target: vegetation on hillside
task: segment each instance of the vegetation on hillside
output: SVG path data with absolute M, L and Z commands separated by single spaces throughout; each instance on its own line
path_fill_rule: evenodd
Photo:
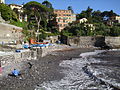
M 11 10 L 11 9 L 8 5 L 4 4 L 0 4 L 0 11 L 3 18 L 4 19 L 12 24 L 23 28 L 23 33 L 25 37 L 25 40 L 29 40 L 31 38 L 39 38 L 38 42 L 39 41 L 46 38 L 47 37 L 53 35 L 59 35 L 60 33 L 58 30 L 58 28 L 56 20 L 56 16 L 53 12 L 54 9 L 52 5 L 49 1 L 45 0 L 44 2 L 40 3 L 35 1 L 31 1 L 27 3 L 23 6 L 23 10 L 22 14 L 25 15 L 27 15 L 28 18 L 26 19 L 29 21 L 25 22 L 26 21 L 21 22 L 18 20 L 19 12 L 18 13 L 17 9 Z M 111 17 L 116 16 L 118 15 L 112 11 L 114 10 L 109 11 L 105 11 L 101 12 L 100 10 L 94 11 L 92 8 L 88 7 L 87 9 L 83 11 L 79 14 L 76 15 L 77 20 L 71 23 L 63 30 L 62 29 L 61 35 L 70 36 L 93 36 L 97 35 L 108 36 L 120 36 L 120 24 L 115 22 L 111 22 Z M 85 18 L 88 20 L 85 22 L 80 23 L 79 20 Z M 73 14 L 74 12 L 72 6 L 68 6 L 68 10 L 71 10 Z
M 12 10 L 11 9 L 8 5 L 4 4 L 1 3 L 0 6 L 0 10 L 2 18 L 6 21 L 11 21 L 12 20 L 17 21 L 17 17 L 16 13 Z
M 40 40 L 45 38 L 45 37 L 49 35 L 45 32 L 48 32 L 54 33 L 54 35 L 58 34 L 58 29 L 57 31 L 56 25 L 53 25 L 55 24 L 51 22 L 55 22 L 55 15 L 53 13 L 53 8 L 51 3 L 47 1 L 44 1 L 42 4 L 38 2 L 32 1 L 27 3 L 24 5 L 24 14 L 25 12 L 28 16 L 28 29 L 30 29 L 34 30 L 35 33 L 37 33 L 37 37 L 35 37 L 40 39 Z M 40 32 L 42 31 L 44 31 L 44 32 Z M 40 33 L 42 33 L 40 35 L 39 32 Z M 42 35 L 41 35 L 42 34 L 44 34 Z
M 27 3 L 26 3 L 23 8 L 23 12 L 21 14 L 18 10 L 18 9 L 11 10 L 11 9 L 8 5 L 4 4 L 0 4 L 0 11 L 2 15 L 1 15 L 3 18 L 4 19 L 9 22 L 9 23 L 23 28 L 23 33 L 25 37 L 25 40 L 29 40 L 30 38 L 39 38 L 41 40 L 45 38 L 46 36 L 57 35 L 59 34 L 58 29 L 56 26 L 57 24 L 56 19 L 56 15 L 54 15 L 53 10 L 52 4 L 50 2 L 46 1 L 42 2 L 42 4 L 38 2 L 32 1 Z M 28 16 L 28 22 L 25 22 L 24 20 L 21 22 L 18 20 L 19 14 L 26 15 Z M 35 34 L 37 33 L 37 37 L 36 36 Z M 42 34 L 44 35 L 41 35 Z
M 69 24 L 69 26 L 68 26 L 63 30 L 61 34 L 63 35 L 70 36 L 93 36 L 97 35 L 108 36 L 120 36 L 120 24 L 118 23 L 113 22 L 109 21 L 112 19 L 110 18 L 118 15 L 112 11 L 114 10 L 108 11 L 106 11 L 102 12 L 98 10 L 97 11 L 93 11 L 93 9 L 89 7 L 88 6 L 87 10 L 82 11 L 80 14 L 77 14 L 77 21 L 79 21 L 81 19 L 85 18 L 89 21 L 81 23 L 75 21 L 75 22 Z M 94 29 L 91 29 L 93 28 L 88 25 L 92 24 Z M 110 23 L 112 24 L 107 24 Z

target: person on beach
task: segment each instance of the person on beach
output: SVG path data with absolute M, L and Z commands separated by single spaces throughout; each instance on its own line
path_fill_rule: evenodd
M 15 68 L 12 72 L 12 76 L 16 76 L 15 77 L 20 75 L 20 72 L 17 70 Z

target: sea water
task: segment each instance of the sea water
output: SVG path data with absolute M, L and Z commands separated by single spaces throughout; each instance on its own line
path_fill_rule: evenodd
M 62 79 L 58 81 L 59 80 L 44 82 L 39 86 L 37 86 L 36 85 L 35 90 L 72 90 L 91 89 L 108 90 L 112 90 L 120 88 L 120 57 L 119 50 L 97 50 L 93 52 L 88 52 L 80 54 L 80 56 L 83 58 L 74 58 L 71 60 L 65 60 L 58 65 L 62 67 L 67 67 L 63 69 L 62 68 L 61 73 L 62 73 L 66 76 L 62 78 Z M 106 54 L 104 53 L 111 52 L 113 53 L 117 51 L 118 53 L 117 57 L 114 53 L 113 55 L 109 54 Z

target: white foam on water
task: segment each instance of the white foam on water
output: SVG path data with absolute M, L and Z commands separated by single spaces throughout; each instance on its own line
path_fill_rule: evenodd
M 82 53 L 79 55 L 83 58 L 95 55 L 105 52 L 107 51 L 105 50 L 95 50 L 94 52 L 90 52 Z
M 120 51 L 120 49 L 109 49 L 111 50 L 107 50 L 110 51 Z
M 103 89 L 103 87 L 98 85 L 96 85 L 96 83 L 92 80 L 91 79 L 88 75 L 85 74 L 82 68 L 83 67 L 84 67 L 88 61 L 87 60 L 87 59 L 80 58 L 78 59 L 70 60 L 66 60 L 60 63 L 59 65 L 62 67 L 66 67 L 68 69 L 64 69 L 60 72 L 65 74 L 65 77 L 62 79 L 58 81 L 57 80 L 55 81 L 45 82 L 42 84 L 40 85 L 43 87 L 39 87 L 39 89 L 37 90 L 41 90 L 41 88 L 46 87 L 46 89 L 44 90 L 50 90 L 51 87 L 51 90 L 74 90 L 89 89 Z
M 64 67 L 65 67 L 65 68 L 61 70 L 61 74 L 62 73 L 66 76 L 64 77 L 60 80 L 51 81 L 47 82 L 43 82 L 40 86 L 42 87 L 37 87 L 37 89 L 35 90 L 43 90 L 41 89 L 46 90 L 73 90 L 90 89 L 95 89 L 104 90 L 108 90 L 112 89 L 108 86 L 104 85 L 96 84 L 96 82 L 92 79 L 84 72 L 82 68 L 86 65 L 88 65 L 88 68 L 93 74 L 94 75 L 98 77 L 98 79 L 104 80 L 102 81 L 109 83 L 113 85 L 118 86 L 120 87 L 120 83 L 118 83 L 114 80 L 110 78 L 109 78 L 106 76 L 104 76 L 104 72 L 109 72 L 107 73 L 111 72 L 110 69 L 102 67 L 102 66 L 99 68 L 97 68 L 90 66 L 90 63 L 100 63 L 100 62 L 104 63 L 104 61 L 99 60 L 101 59 L 96 59 L 91 57 L 89 58 L 85 58 L 90 56 L 92 55 L 96 55 L 100 53 L 107 51 L 105 50 L 97 50 L 94 52 L 89 52 L 80 54 L 81 57 L 82 55 L 82 58 L 75 59 L 69 60 L 65 60 L 59 64 L 59 66 Z M 99 77 L 99 75 L 100 75 L 103 74 L 103 77 Z
M 47 86 L 42 86 L 41 88 L 36 86 L 35 90 L 53 90 L 50 88 L 45 87 Z
M 101 79 L 103 81 L 116 87 L 119 87 L 120 89 L 120 82 L 118 82 L 115 78 L 111 78 L 105 74 L 106 72 L 110 74 L 112 74 L 114 70 L 114 67 L 106 67 L 108 68 L 102 67 L 102 66 L 98 68 L 94 68 L 91 66 L 89 66 L 89 69 L 93 74 L 94 75 L 99 79 Z M 102 75 L 102 76 L 101 77 L 101 75 Z

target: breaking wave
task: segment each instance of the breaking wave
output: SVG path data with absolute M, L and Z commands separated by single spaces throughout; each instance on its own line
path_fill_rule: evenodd
M 80 56 L 83 58 L 78 58 L 70 60 L 65 60 L 59 64 L 59 66 L 64 67 L 66 67 L 65 68 L 61 70 L 61 73 L 65 74 L 65 77 L 58 81 L 59 80 L 45 82 L 41 84 L 40 85 L 35 87 L 35 90 L 73 90 L 90 89 L 109 90 L 115 90 L 120 88 L 120 79 L 119 75 L 120 71 L 118 67 L 109 66 L 109 64 L 107 67 L 108 61 L 106 60 L 105 62 L 104 60 L 100 58 L 94 58 L 89 56 L 92 56 L 97 55 L 104 52 L 108 52 L 109 51 L 101 50 L 97 50 L 94 52 L 89 52 L 80 54 Z M 115 73 L 114 71 L 116 70 L 117 72 Z M 118 76 L 116 75 L 117 74 L 118 74 Z M 117 76 L 116 78 L 115 75 Z M 102 58 L 102 55 L 101 56 Z

